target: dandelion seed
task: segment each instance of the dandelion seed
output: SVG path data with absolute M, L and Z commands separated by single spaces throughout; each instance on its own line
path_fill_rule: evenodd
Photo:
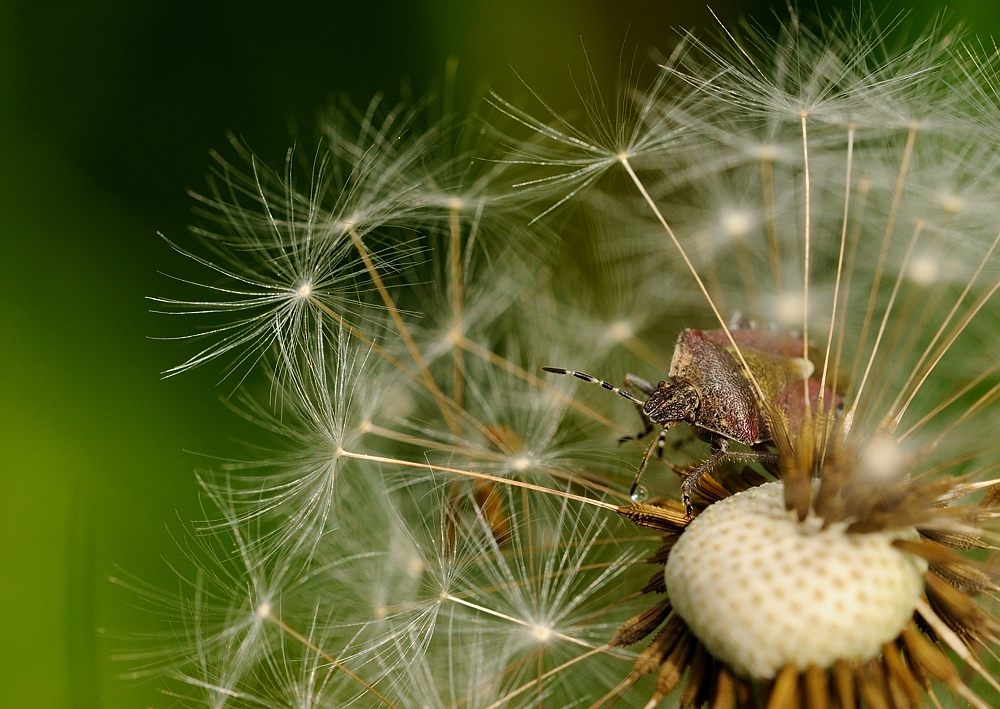
M 227 371 L 244 375 L 264 357 L 274 352 L 280 340 L 287 346 L 314 341 L 317 334 L 341 329 L 371 341 L 364 333 L 380 329 L 379 311 L 365 296 L 372 287 L 364 279 L 361 257 L 355 252 L 344 224 L 350 221 L 354 232 L 368 232 L 401 217 L 410 209 L 392 194 L 385 194 L 380 186 L 367 184 L 374 166 L 357 166 L 346 185 L 334 185 L 328 158 L 318 158 L 307 193 L 300 193 L 293 183 L 291 154 L 284 177 L 263 167 L 253 155 L 238 146 L 239 153 L 252 165 L 249 176 L 221 161 L 220 184 L 213 182 L 214 196 L 202 198 L 206 218 L 218 222 L 219 233 L 208 227 L 197 232 L 209 257 L 168 241 L 176 251 L 203 267 L 208 275 L 203 283 L 190 283 L 206 295 L 192 298 L 151 298 L 171 314 L 192 316 L 206 322 L 196 333 L 175 338 L 211 341 L 183 363 L 167 371 L 169 376 L 224 356 L 232 357 Z M 412 260 L 411 249 L 403 244 L 392 251 L 378 251 L 375 257 L 389 270 Z M 364 220 L 344 215 L 365 212 Z
M 399 414 L 409 405 L 405 379 L 387 364 L 373 361 L 373 355 L 342 331 L 329 344 L 318 340 L 310 351 L 283 351 L 284 363 L 275 368 L 289 372 L 287 380 L 273 383 L 272 396 L 279 408 L 273 411 L 272 404 L 244 396 L 235 406 L 249 420 L 279 439 L 274 450 L 259 444 L 255 453 L 262 458 L 246 462 L 224 464 L 222 474 L 205 473 L 203 481 L 210 494 L 229 500 L 237 519 L 244 521 L 257 518 L 270 521 L 267 534 L 252 540 L 265 553 L 285 554 L 296 548 L 313 548 L 321 536 L 333 529 L 342 501 L 341 488 L 352 486 L 342 478 L 364 473 L 341 455 L 345 448 L 356 448 L 375 424 L 372 419 L 384 414 L 381 407 L 390 406 Z M 363 385 L 368 376 L 382 382 L 379 386 Z M 204 529 L 216 528 L 216 523 L 205 523 Z
M 867 443 L 859 464 L 859 475 L 863 478 L 867 478 L 873 486 L 878 487 L 902 480 L 906 474 L 909 457 L 897 441 L 886 437 L 876 437 Z
M 1000 641 L 993 567 L 1000 499 L 993 431 L 1000 390 L 995 302 L 998 274 L 996 55 L 936 25 L 907 46 L 888 39 L 898 26 L 861 13 L 810 24 L 791 16 L 774 39 L 755 27 L 722 28 L 714 40 L 684 35 L 646 92 L 622 88 L 606 101 L 588 72 L 579 125 L 537 96 L 542 119 L 495 95 L 493 109 L 530 134 L 525 140 L 428 117 L 431 104 L 334 109 L 306 191 L 249 158 L 249 175 L 224 165 L 213 196 L 202 201 L 209 220 L 191 257 L 210 270 L 218 298 L 169 301 L 171 309 L 219 319 L 201 331 L 210 343 L 179 370 L 219 357 L 235 370 L 266 369 L 270 395 L 240 397 L 240 407 L 282 442 L 203 481 L 222 516 L 200 532 L 230 534 L 236 554 L 200 553 L 204 578 L 192 582 L 182 661 L 174 649 L 172 671 L 204 705 L 520 706 L 626 703 L 653 707 L 675 692 L 681 706 L 941 704 L 941 690 L 971 707 L 995 705 L 1000 688 L 988 665 Z M 659 380 L 670 367 L 670 342 L 679 331 L 713 332 L 759 409 L 764 439 L 694 478 L 704 451 L 675 436 L 646 448 L 646 488 L 627 494 L 641 455 L 638 446 L 614 444 L 640 424 L 628 407 L 607 411 L 599 394 L 538 376 L 540 364 L 561 363 Z M 544 229 L 545 217 L 572 200 L 562 235 Z M 762 336 L 796 344 L 780 353 L 752 346 Z M 683 480 L 692 480 L 690 510 L 675 499 Z
M 942 434 L 922 446 L 903 445 L 888 425 L 892 410 L 914 385 L 904 361 L 926 372 L 924 338 L 936 327 L 949 333 L 947 346 L 935 336 L 938 351 L 952 350 L 963 329 L 947 312 L 964 311 L 970 324 L 980 309 L 936 288 L 933 301 L 905 285 L 929 287 L 946 281 L 928 256 L 943 233 L 969 214 L 967 201 L 947 198 L 991 183 L 960 178 L 964 147 L 980 140 L 972 122 L 951 111 L 976 91 L 954 80 L 948 33 L 930 34 L 897 55 L 884 50 L 882 34 L 834 24 L 814 34 L 793 18 L 777 45 L 753 32 L 742 36 L 727 31 L 721 51 L 688 37 L 689 52 L 666 70 L 707 100 L 685 117 L 692 132 L 707 136 L 752 134 L 732 114 L 752 115 L 767 126 L 762 140 L 728 139 L 717 155 L 685 172 L 663 162 L 670 177 L 658 183 L 655 160 L 641 174 L 621 162 L 723 328 L 722 303 L 751 302 L 784 329 L 828 333 L 826 357 L 813 361 L 805 348 L 800 361 L 824 362 L 814 374 L 845 392 L 845 413 L 837 420 L 806 413 L 800 421 L 767 420 L 779 457 L 781 482 L 762 487 L 759 473 L 721 468 L 698 487 L 702 512 L 690 524 L 672 503 L 636 501 L 620 509 L 624 517 L 662 532 L 666 577 L 646 584 L 645 592 L 666 591 L 670 600 L 623 624 L 614 642 L 628 645 L 647 635 L 653 640 L 612 694 L 624 693 L 647 673 L 659 673 L 651 706 L 684 681 L 681 702 L 747 703 L 750 693 L 762 691 L 775 702 L 828 697 L 852 704 L 856 693 L 875 703 L 887 696 L 873 675 L 914 689 L 907 701 L 922 702 L 918 680 L 934 665 L 934 676 L 972 705 L 986 705 L 951 669 L 943 670 L 931 658 L 938 650 L 915 626 L 932 622 L 920 598 L 924 593 L 953 599 L 945 625 L 961 623 L 967 642 L 993 647 L 999 625 L 991 612 L 948 590 L 960 576 L 980 574 L 946 550 L 976 527 L 975 536 L 990 534 L 975 504 L 938 507 L 941 492 L 956 500 L 958 484 L 930 474 L 966 466 L 953 457 L 962 445 L 951 439 L 947 452 L 935 449 L 970 416 L 952 411 L 949 425 L 935 408 Z M 718 269 L 729 253 L 701 249 L 708 232 L 671 203 L 722 183 L 713 172 L 757 169 L 757 185 L 747 179 L 747 196 L 758 195 L 765 233 L 753 234 L 753 223 L 731 208 L 713 210 L 723 233 L 748 235 L 761 245 L 749 278 L 723 278 Z M 744 518 L 722 512 L 764 493 L 774 495 L 773 516 L 790 534 L 731 531 L 722 522 Z M 775 585 L 763 591 L 742 575 L 747 543 L 770 559 L 795 544 L 817 544 L 802 556 L 801 566 L 761 571 L 762 578 Z M 868 567 L 871 553 L 885 554 L 885 561 L 869 567 L 895 570 L 868 581 L 818 561 L 843 542 L 845 563 Z M 955 259 L 966 266 L 992 260 L 993 229 L 986 241 L 966 237 L 955 245 L 974 255 Z M 845 581 L 823 582 L 846 577 L 852 603 L 841 597 L 821 619 L 808 613 Z M 829 285 L 817 284 L 818 264 L 838 267 L 831 298 L 816 298 Z M 788 638 L 796 638 L 764 671 L 749 666 Z M 787 212 L 776 208 L 777 185 L 796 196 Z M 938 112 L 918 87 L 947 93 Z M 887 625 L 858 620 L 858 602 Z M 993 388 L 975 399 L 977 409 L 996 402 Z M 703 536 L 693 534 L 717 515 L 721 523 Z M 931 192 L 924 184 L 924 165 L 940 165 L 926 172 L 939 188 Z M 977 631 L 958 619 L 968 612 L 982 622 Z M 873 135 L 893 141 L 890 151 L 870 142 Z M 768 270 L 777 277 L 771 289 L 759 281 Z M 863 242 L 861 229 L 871 229 L 882 238 Z M 992 679 L 973 658 L 968 663 L 989 683 Z M 966 235 L 984 233 L 970 216 Z M 717 560 L 707 550 L 733 549 Z M 980 294 L 987 299 L 993 288 L 983 283 Z M 827 620 L 846 630 L 822 629 Z M 834 648 L 828 637 L 851 644 Z M 941 638 L 953 650 L 960 641 Z M 989 467 L 972 468 L 984 478 Z M 830 654 L 809 654 L 821 646 Z
M 299 298 L 305 300 L 311 297 L 313 290 L 313 285 L 309 282 L 305 282 L 298 286 L 296 293 Z

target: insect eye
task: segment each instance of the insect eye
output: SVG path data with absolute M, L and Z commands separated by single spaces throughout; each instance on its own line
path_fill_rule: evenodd
M 657 387 L 657 388 L 661 389 L 665 387 L 666 385 L 666 380 L 662 380 L 658 382 Z

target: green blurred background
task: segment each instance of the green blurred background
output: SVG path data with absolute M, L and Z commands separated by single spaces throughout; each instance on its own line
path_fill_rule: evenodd
M 186 267 L 155 235 L 155 231 L 181 238 L 191 217 L 185 189 L 202 187 L 210 147 L 223 147 L 231 129 L 274 165 L 281 161 L 292 131 L 310 137 L 317 110 L 340 93 L 364 104 L 378 90 L 395 96 L 407 81 L 417 94 L 443 74 L 447 58 L 458 58 L 460 96 L 471 97 L 487 85 L 514 99 L 526 93 L 510 67 L 558 106 L 572 105 L 571 65 L 580 76 L 582 39 L 599 76 L 610 84 L 622 55 L 645 57 L 651 47 L 670 48 L 677 26 L 697 28 L 712 24 L 711 13 L 695 2 L 492 2 L 311 3 L 292 7 L 240 2 L 8 2 L 0 2 L 0 314 L 0 475 L 0 536 L 4 582 L 0 584 L 0 707 L 117 707 L 172 706 L 153 681 L 122 680 L 127 666 L 110 658 L 150 624 L 129 593 L 109 583 L 110 575 L 130 574 L 168 590 L 178 585 L 165 560 L 179 557 L 174 539 L 184 522 L 200 516 L 192 470 L 206 460 L 195 453 L 238 454 L 237 438 L 252 435 L 220 402 L 217 365 L 164 381 L 157 373 L 182 360 L 192 350 L 148 338 L 177 331 L 175 322 L 148 313 L 147 295 L 177 293 L 158 269 L 182 276 Z M 998 29 L 992 2 L 950 2 L 950 12 L 984 37 Z M 713 11 L 727 22 L 741 15 L 771 18 L 768 2 L 712 2 Z M 888 16 L 910 8 L 912 24 L 921 25 L 936 11 L 936 2 L 880 3 Z

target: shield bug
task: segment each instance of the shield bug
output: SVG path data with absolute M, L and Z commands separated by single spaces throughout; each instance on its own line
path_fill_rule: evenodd
M 802 423 L 806 410 L 806 396 L 813 411 L 819 408 L 820 383 L 810 377 L 815 366 L 803 357 L 803 341 L 796 336 L 775 330 L 737 328 L 729 330 L 761 392 L 756 390 L 735 353 L 726 331 L 686 329 L 677 338 L 668 373 L 669 379 L 654 386 L 635 375 L 626 374 L 624 390 L 583 372 L 552 367 L 541 367 L 546 372 L 570 375 L 618 394 L 636 404 L 645 428 L 634 436 L 622 437 L 619 441 L 644 438 L 659 424 L 661 432 L 646 449 L 630 490 L 633 500 L 639 497 L 639 482 L 655 447 L 662 456 L 664 438 L 668 429 L 681 421 L 691 425 L 697 436 L 711 445 L 711 454 L 690 471 L 681 486 L 682 500 L 689 516 L 693 513 L 691 495 L 700 478 L 725 459 L 757 461 L 773 472 L 778 456 L 771 451 L 773 416 L 782 416 L 793 430 Z M 839 398 L 828 390 L 823 398 L 824 413 L 839 405 Z M 729 446 L 734 442 L 747 446 L 747 451 L 732 451 Z M 643 402 L 632 391 L 648 396 Z

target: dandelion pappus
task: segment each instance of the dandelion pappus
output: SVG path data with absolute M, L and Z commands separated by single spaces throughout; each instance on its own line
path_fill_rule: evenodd
M 684 422 L 692 426 L 697 436 L 711 445 L 711 455 L 690 470 L 681 485 L 682 501 L 689 516 L 693 514 L 691 495 L 700 478 L 726 459 L 758 462 L 773 472 L 779 457 L 771 451 L 773 440 L 770 418 L 777 414 L 793 429 L 802 424 L 808 408 L 818 412 L 822 401 L 823 412 L 828 413 L 839 405 L 840 398 L 827 389 L 820 398 L 820 383 L 811 377 L 815 366 L 802 358 L 803 341 L 790 333 L 752 328 L 734 328 L 730 332 L 766 401 L 762 401 L 733 351 L 726 331 L 685 329 L 678 335 L 668 373 L 669 381 L 661 381 L 655 386 L 632 374 L 625 375 L 625 390 L 583 372 L 553 367 L 541 367 L 546 372 L 570 375 L 618 394 L 636 404 L 645 428 L 635 435 L 622 437 L 619 441 L 643 439 L 659 424 L 661 432 L 646 449 L 630 489 L 632 499 L 641 497 L 638 483 L 655 448 L 661 458 L 666 432 L 677 423 Z M 732 441 L 748 447 L 749 451 L 730 451 Z M 628 390 L 635 390 L 649 396 L 644 402 Z
M 497 544 L 502 546 L 508 542 L 511 536 L 511 522 L 510 513 L 498 488 L 496 483 L 483 480 L 474 480 L 472 487 L 472 500 L 482 520 L 489 530 Z M 501 454 L 517 456 L 525 447 L 523 442 L 515 430 L 500 424 L 483 426 L 483 431 L 489 439 L 491 449 Z M 449 543 L 453 545 L 455 541 L 455 519 L 463 499 L 462 486 L 453 480 L 448 498 L 449 510 L 447 528 Z M 518 470 L 523 458 L 513 463 L 512 468 Z

